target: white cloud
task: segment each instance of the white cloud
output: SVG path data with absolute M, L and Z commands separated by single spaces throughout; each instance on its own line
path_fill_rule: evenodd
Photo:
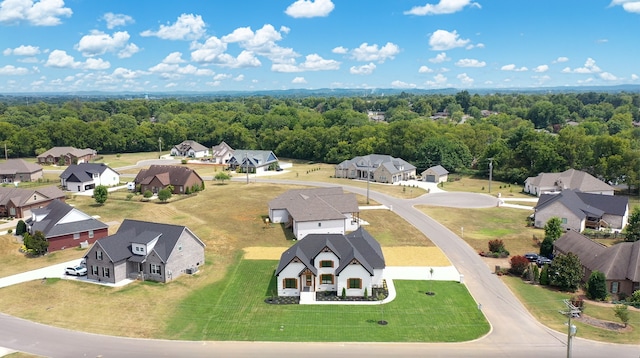
M 61 24 L 60 17 L 70 17 L 73 12 L 70 8 L 65 8 L 63 0 L 42 0 L 35 2 L 32 0 L 5 0 L 0 5 L 0 23 L 15 24 L 25 21 L 34 26 L 55 26 Z
M 313 71 L 336 70 L 340 68 L 340 62 L 333 60 L 327 60 L 316 54 L 307 55 L 304 62 L 298 65 L 294 63 L 276 63 L 272 64 L 271 70 L 275 72 L 283 72 L 287 73 L 294 72 Z
M 358 48 L 351 50 L 352 58 L 358 61 L 376 61 L 382 63 L 388 59 L 394 59 L 395 57 L 400 51 L 399 47 L 395 44 L 388 42 L 382 47 L 379 48 L 377 44 L 369 45 L 366 42 L 361 44 Z
M 212 82 L 208 82 L 205 84 L 215 87 L 220 86 L 222 82 L 220 81 L 214 81 Z
M 103 15 L 103 20 L 105 20 L 107 28 L 110 29 L 121 26 L 126 26 L 126 25 L 135 23 L 134 19 L 131 16 L 123 14 L 116 14 L 109 12 Z
M 203 63 L 211 63 L 215 61 L 221 55 L 225 52 L 227 48 L 227 44 L 223 42 L 215 36 L 212 36 L 207 39 L 204 44 L 195 44 L 191 46 L 196 49 L 191 52 L 191 59 L 196 62 Z
M 162 60 L 162 63 L 173 64 L 177 64 L 187 62 L 181 58 L 182 54 L 181 52 L 173 52 L 168 55 Z
M 120 67 L 114 70 L 112 74 L 113 78 L 126 79 L 134 79 L 139 77 L 144 73 L 140 71 L 136 71 Z
M 25 75 L 29 73 L 29 69 L 22 67 L 17 67 L 10 65 L 5 65 L 4 67 L 0 67 L 0 75 Z
M 114 52 L 125 47 L 129 40 L 130 36 L 127 31 L 115 32 L 112 36 L 101 31 L 96 30 L 92 30 L 90 34 L 82 37 L 79 42 L 74 47 L 86 57 L 101 55 L 107 52 Z
M 140 48 L 136 45 L 133 43 L 131 43 L 126 45 L 123 49 L 119 51 L 117 56 L 121 59 L 125 58 L 129 58 L 135 54 L 136 53 L 140 51 Z
M 212 78 L 217 81 L 229 79 L 233 76 L 230 74 L 217 74 Z
M 200 15 L 188 14 L 181 14 L 175 23 L 168 25 L 160 25 L 160 28 L 156 31 L 146 30 L 139 34 L 144 37 L 156 36 L 156 37 L 167 40 L 195 40 L 201 38 L 205 33 L 206 24 L 205 24 Z
M 45 64 L 46 67 L 59 68 L 77 68 L 81 67 L 82 63 L 74 60 L 73 56 L 68 55 L 65 50 L 55 50 L 50 53 L 48 58 Z
M 352 66 L 350 69 L 350 73 L 353 74 L 363 75 L 367 75 L 372 74 L 376 67 L 377 66 L 373 63 L 368 63 L 370 64 L 359 66 Z
M 542 73 L 548 71 L 549 67 L 548 65 L 540 65 L 532 69 L 534 71 L 532 72 Z
M 439 4 L 427 4 L 423 6 L 416 6 L 409 10 L 404 12 L 405 15 L 415 15 L 420 16 L 429 15 L 433 15 L 450 14 L 461 11 L 467 6 L 481 8 L 480 4 L 469 0 L 440 0 Z
M 170 88 L 178 86 L 178 84 L 173 82 L 167 84 L 163 87 L 167 88 Z
M 347 48 L 340 46 L 333 49 L 332 50 L 333 53 L 340 54 L 347 54 L 348 52 L 348 48 Z
M 636 0 L 612 0 L 610 6 L 615 6 L 620 5 L 627 12 L 640 14 L 640 1 Z
M 34 57 L 25 57 L 17 59 L 18 62 L 25 63 L 37 63 L 39 62 L 38 58 Z
M 464 47 L 470 43 L 470 39 L 460 39 L 456 31 L 451 32 L 444 30 L 436 30 L 431 36 L 429 40 L 429 44 L 432 50 L 438 51 L 447 50 L 459 47 Z
M 614 75 L 608 72 L 603 72 L 599 74 L 600 78 L 606 81 L 614 81 L 619 79 Z
M 635 81 L 639 79 L 640 77 L 638 75 L 634 74 L 631 75 L 631 80 Z
M 3 52 L 4 55 L 7 56 L 12 54 L 18 56 L 34 56 L 41 53 L 40 48 L 36 46 L 26 45 L 28 46 L 22 45 L 13 49 L 9 48 L 5 49 Z
M 279 47 L 275 42 L 282 40 L 282 33 L 288 33 L 289 29 L 282 26 L 278 32 L 271 24 L 266 24 L 260 29 L 253 31 L 250 27 L 238 28 L 231 33 L 222 37 L 221 41 L 225 43 L 238 43 L 240 47 L 259 55 L 264 56 L 277 63 L 291 63 L 293 58 L 301 56 L 290 48 Z
M 528 70 L 528 68 L 523 66 L 524 67 L 517 68 L 515 64 L 509 64 L 501 67 L 501 70 L 506 71 L 512 71 L 519 72 L 523 72 Z
M 433 69 L 432 69 L 428 67 L 423 65 L 424 66 L 421 66 L 418 70 L 419 73 L 429 73 L 433 72 Z
M 552 62 L 557 63 L 561 63 L 569 61 L 569 58 L 568 57 L 560 56 L 562 57 L 558 57 L 555 61 Z
M 451 59 L 448 57 L 447 56 L 445 52 L 441 52 L 443 53 L 440 53 L 433 58 L 429 59 L 429 62 L 436 63 L 441 63 L 446 61 L 450 61 Z
M 329 14 L 335 7 L 331 0 L 298 0 L 286 8 L 285 13 L 294 18 L 302 18 L 325 17 L 329 15 Z
M 464 85 L 465 85 L 469 86 L 473 84 L 474 80 L 474 79 L 470 77 L 465 73 L 460 73 L 462 74 L 459 74 L 455 77 Z
M 544 76 L 532 76 L 533 79 L 537 79 L 538 83 L 541 84 L 542 84 L 549 81 L 551 78 L 551 77 L 547 75 L 542 75 Z
M 239 82 L 244 80 L 244 75 L 241 74 L 237 76 L 238 77 L 233 78 L 233 81 Z
M 104 70 L 110 68 L 111 64 L 107 61 L 102 60 L 104 59 L 88 58 L 84 64 L 84 68 L 90 70 Z
M 482 61 L 478 61 L 477 59 L 459 59 L 455 64 L 456 66 L 461 67 L 484 67 L 486 66 L 486 62 Z
M 417 86 L 414 84 L 405 82 L 398 80 L 396 80 L 391 82 L 391 86 L 395 88 L 414 88 Z
M 576 68 L 572 70 L 568 67 L 564 68 L 561 72 L 570 73 L 589 74 L 602 72 L 602 71 L 596 64 L 595 60 L 591 58 L 587 58 L 583 67 Z
M 291 82 L 291 83 L 298 84 L 306 84 L 307 82 L 304 77 L 295 77 Z

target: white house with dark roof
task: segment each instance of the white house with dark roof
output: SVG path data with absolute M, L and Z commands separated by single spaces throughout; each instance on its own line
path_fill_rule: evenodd
M 201 158 L 209 156 L 209 148 L 195 141 L 191 140 L 186 140 L 181 143 L 173 147 L 169 153 L 173 156 L 177 156 L 197 158 Z
M 342 178 L 366 180 L 369 175 L 369 180 L 382 183 L 394 183 L 416 178 L 416 167 L 400 158 L 395 158 L 389 155 L 371 154 L 372 155 L 359 156 L 352 159 L 343 161 L 335 167 L 335 178 Z
M 26 220 L 27 230 L 32 235 L 38 231 L 42 232 L 49 243 L 48 252 L 58 251 L 68 248 L 86 246 L 95 242 L 95 241 L 108 235 L 108 225 L 77 209 L 69 205 L 62 201 L 56 199 L 45 207 L 31 210 L 31 217 Z
M 422 172 L 421 175 L 423 181 L 435 183 L 447 182 L 449 172 L 445 168 L 440 165 L 436 165 L 429 168 Z
M 351 193 L 344 193 L 342 188 L 335 187 L 329 188 L 299 189 L 287 191 L 269 202 L 269 218 L 272 223 L 284 223 L 287 228 L 291 228 L 295 237 L 300 241 L 310 234 L 341 234 L 355 230 L 359 227 L 359 208 L 355 195 Z
M 360 228 L 348 235 L 336 234 L 309 234 L 305 240 L 299 241 L 282 254 L 276 271 L 278 296 L 300 296 L 309 295 L 311 300 L 315 300 L 315 292 L 322 291 L 334 291 L 340 295 L 344 287 L 346 296 L 364 296 L 365 290 L 372 295 L 373 289 L 382 286 L 385 261 L 380 244 L 364 229 Z
M 205 244 L 190 230 L 185 226 L 165 224 L 125 219 L 115 234 L 96 241 L 85 256 L 88 273 L 87 278 L 94 280 L 115 283 L 125 279 L 139 279 L 156 281 L 165 283 L 173 280 L 184 274 L 195 273 L 205 262 Z
M 253 174 L 263 173 L 269 170 L 275 170 L 278 165 L 278 159 L 272 151 L 260 150 L 248 150 L 238 149 L 233 152 L 233 156 L 227 162 L 229 166 L 232 170 L 241 170 L 244 172 L 255 173 Z
M 627 197 L 585 193 L 574 190 L 565 190 L 555 194 L 542 194 L 539 199 L 534 209 L 534 226 L 542 229 L 550 218 L 555 217 L 560 218 L 565 229 L 571 229 L 581 233 L 585 228 L 600 229 L 610 229 L 614 231 L 622 231 L 628 222 L 629 208 Z
M 13 183 L 37 181 L 43 177 L 43 170 L 40 165 L 28 162 L 22 159 L 8 159 L 8 160 L 0 164 L 0 183 Z
M 71 165 L 65 169 L 60 176 L 62 189 L 74 192 L 82 192 L 94 189 L 96 186 L 101 185 L 109 187 L 118 185 L 120 181 L 119 173 L 109 167 L 103 163 L 82 163 L 75 165 Z
M 544 193 L 548 193 L 559 192 L 568 189 L 577 190 L 581 192 L 606 195 L 614 195 L 614 188 L 602 181 L 585 172 L 573 169 L 570 169 L 560 173 L 541 173 L 535 177 L 530 177 L 525 180 L 524 187 L 524 192 L 540 197 Z

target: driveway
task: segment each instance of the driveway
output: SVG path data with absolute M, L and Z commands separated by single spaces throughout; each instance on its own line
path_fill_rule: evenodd
M 62 278 L 77 279 L 74 277 L 65 275 L 65 267 L 74 266 L 80 263 L 81 259 L 73 260 L 30 271 L 6 277 L 0 278 L 0 288 L 1 288 L 20 283 L 47 278 Z

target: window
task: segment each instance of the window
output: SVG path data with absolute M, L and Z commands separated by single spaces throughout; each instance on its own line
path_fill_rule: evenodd
M 332 274 L 324 274 L 322 275 L 321 276 L 321 283 L 324 284 L 333 284 L 334 280 L 333 280 L 334 278 Z
M 284 281 L 284 288 L 287 289 L 297 289 L 297 279 L 293 278 L 286 278 L 282 281 Z
M 160 265 L 152 264 L 150 264 L 150 273 L 153 274 L 157 275 L 161 275 L 161 269 Z
M 98 260 L 102 260 L 102 252 L 100 251 L 96 251 L 96 259 Z
M 178 251 L 182 251 L 182 245 L 181 242 L 178 246 Z
M 348 288 L 351 289 L 358 289 L 362 288 L 362 280 L 359 278 L 349 278 L 348 281 Z
M 619 286 L 619 282 L 615 281 L 613 282 L 611 282 L 611 293 L 616 294 L 618 293 Z
M 106 277 L 110 277 L 110 269 L 107 267 L 103 267 L 102 270 L 103 268 L 102 272 L 103 270 L 103 276 Z
M 333 261 L 329 260 L 324 260 L 320 262 L 320 267 L 334 267 Z
M 562 224 L 565 224 L 566 226 L 567 222 L 567 218 L 562 218 L 561 220 Z
M 89 238 L 94 238 L 94 231 L 92 230 L 91 229 L 88 233 Z
M 73 235 L 73 239 L 76 240 L 78 240 L 80 237 L 80 233 L 74 233 Z
M 94 265 L 92 265 L 91 268 L 92 275 L 97 276 L 98 274 L 98 267 Z
M 322 223 L 320 221 L 318 224 L 318 227 L 321 227 Z

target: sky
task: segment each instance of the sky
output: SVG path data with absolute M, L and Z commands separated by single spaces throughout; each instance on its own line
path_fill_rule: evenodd
M 200 92 L 338 88 L 363 89 L 485 89 L 572 86 L 607 86 L 640 83 L 640 0 L 376 0 L 240 0 L 236 1 L 168 0 L 0 0 L 0 93 L 36 92 L 127 91 L 144 93 L 190 91 Z

